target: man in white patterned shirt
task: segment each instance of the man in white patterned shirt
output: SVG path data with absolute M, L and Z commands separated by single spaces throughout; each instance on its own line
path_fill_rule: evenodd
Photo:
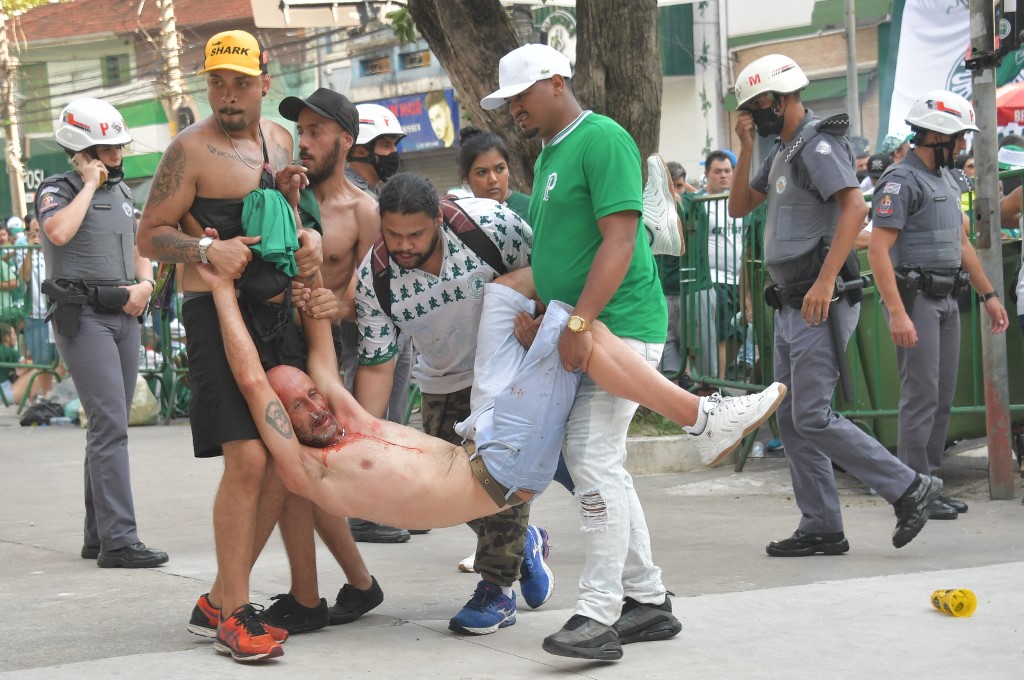
M 443 219 L 437 192 L 427 179 L 403 172 L 389 180 L 379 198 L 383 236 L 359 266 L 356 295 L 360 343 L 355 398 L 371 414 L 380 417 L 387 405 L 399 332 L 412 338 L 417 357 L 411 373 L 420 387 L 423 431 L 459 445 L 464 439 L 455 432 L 455 423 L 470 417 L 470 396 L 474 380 L 474 364 L 485 286 L 500 274 L 528 267 L 533 235 L 528 225 L 508 207 L 490 199 L 469 198 L 452 201 L 458 208 L 453 219 Z M 472 599 L 450 622 L 451 629 L 466 634 L 488 634 L 515 623 L 515 594 L 511 588 L 518 578 L 524 600 L 534 609 L 544 603 L 552 592 L 553 578 L 544 561 L 547 551 L 547 536 L 543 529 L 529 526 L 529 505 L 520 505 L 469 523 L 478 536 L 474 568 L 482 576 Z M 380 302 L 376 290 L 386 290 L 375 279 L 375 254 L 377 277 L 386 278 L 390 301 Z

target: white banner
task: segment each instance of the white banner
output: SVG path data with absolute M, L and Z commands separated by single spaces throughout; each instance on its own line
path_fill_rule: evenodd
M 887 134 L 905 135 L 911 132 L 905 122 L 906 116 L 915 100 L 926 92 L 935 89 L 949 90 L 970 99 L 972 90 L 970 73 L 964 69 L 964 59 L 970 43 L 969 28 L 968 0 L 906 0 L 902 17 L 894 84 L 888 118 Z

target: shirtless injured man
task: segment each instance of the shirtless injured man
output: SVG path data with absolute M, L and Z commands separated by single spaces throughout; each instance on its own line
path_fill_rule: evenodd
M 308 348 L 308 374 L 289 366 L 278 366 L 265 373 L 240 313 L 232 281 L 201 264 L 202 275 L 212 289 L 230 367 L 282 480 L 290 491 L 308 498 L 328 512 L 411 529 L 431 529 L 456 525 L 532 499 L 546 489 L 555 473 L 568 417 L 582 373 L 564 370 L 557 345 L 573 309 L 552 301 L 528 350 L 513 335 L 517 313 L 534 313 L 532 275 L 528 269 L 510 273 L 487 285 L 477 353 L 471 417 L 458 425 L 467 445 L 459 447 L 411 428 L 369 416 L 345 389 L 339 374 L 329 322 L 301 314 Z M 598 321 L 593 324 L 593 350 L 584 370 L 607 392 L 638 402 L 677 423 L 693 435 L 704 464 L 716 464 L 773 413 L 785 395 L 786 387 L 775 382 L 760 393 L 739 397 L 697 397 L 666 379 Z

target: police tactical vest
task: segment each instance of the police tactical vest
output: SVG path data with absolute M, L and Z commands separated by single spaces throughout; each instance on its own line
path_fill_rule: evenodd
M 135 226 L 133 197 L 130 188 L 122 181 L 113 185 L 105 184 L 95 192 L 89 209 L 76 235 L 64 246 L 55 246 L 41 233 L 42 246 L 49 278 L 55 280 L 66 279 L 114 285 L 133 284 L 135 277 Z M 37 202 L 47 186 L 56 186 L 73 197 L 79 193 L 84 185 L 82 178 L 74 171 L 46 178 L 37 192 Z
M 769 171 L 768 200 L 765 233 L 765 262 L 776 282 L 783 284 L 788 277 L 783 275 L 785 263 L 805 257 L 816 251 L 822 240 L 831 242 L 841 210 L 834 199 L 822 202 L 819 196 L 801 186 L 796 180 L 796 166 L 805 150 L 813 152 L 817 144 L 824 141 L 831 145 L 836 153 L 849 152 L 849 142 L 841 135 L 845 133 L 845 126 L 836 124 L 836 119 L 832 118 L 822 121 L 813 117 L 788 145 L 778 145 L 773 149 L 774 157 Z M 829 134 L 823 135 L 819 128 L 825 128 Z
M 894 267 L 913 267 L 927 269 L 951 269 L 961 267 L 961 238 L 962 232 L 961 191 L 959 184 L 947 168 L 942 168 L 938 176 L 911 162 L 903 162 L 886 169 L 877 185 L 884 188 L 886 182 L 893 182 L 902 186 L 905 191 L 916 187 L 920 190 L 913 193 L 905 224 L 890 251 L 890 256 Z

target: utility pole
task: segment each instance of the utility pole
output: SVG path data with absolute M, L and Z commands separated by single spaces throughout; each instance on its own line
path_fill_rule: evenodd
M 177 31 L 173 0 L 156 0 L 160 15 L 160 45 L 164 70 L 161 82 L 161 97 L 166 103 L 172 137 L 176 135 L 183 123 L 189 123 L 179 119 L 179 114 L 186 105 L 180 62 L 180 43 Z
M 849 133 L 851 137 L 862 135 L 859 105 L 859 93 L 857 71 L 855 0 L 845 0 L 845 30 L 847 50 L 847 65 L 846 70 L 847 92 L 847 106 L 850 124 Z
M 966 64 L 973 75 L 973 96 L 979 132 L 974 134 L 973 143 L 976 170 L 975 228 L 977 233 L 976 246 L 983 269 L 996 291 L 1004 291 L 998 187 L 996 112 L 995 100 L 996 92 L 995 70 L 997 65 L 994 43 L 994 16 L 992 0 L 970 0 L 971 57 Z M 980 307 L 977 321 L 980 325 L 986 413 L 986 424 L 989 466 L 990 498 L 995 499 L 1012 499 L 1014 495 L 1013 465 L 1009 408 L 1006 343 L 1004 334 L 993 335 L 988 329 L 988 319 Z
M 24 182 L 24 169 L 21 159 L 22 153 L 17 108 L 18 58 L 10 54 L 10 47 L 7 35 L 7 15 L 0 11 L 0 92 L 2 96 L 4 134 L 6 138 L 6 157 L 11 195 L 12 213 L 16 215 L 24 215 L 26 206 L 26 198 Z

